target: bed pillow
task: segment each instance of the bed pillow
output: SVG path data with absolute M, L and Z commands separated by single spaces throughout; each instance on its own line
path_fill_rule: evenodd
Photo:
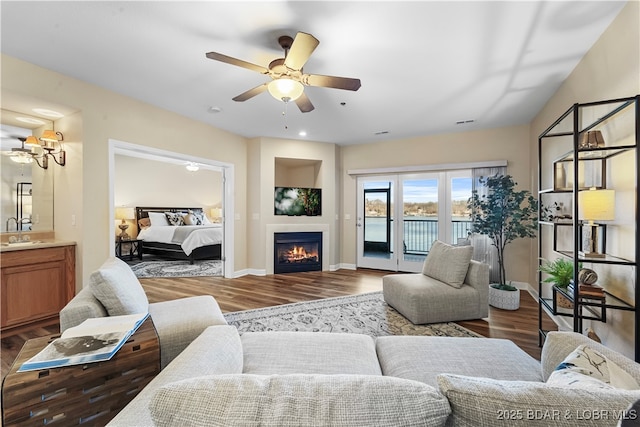
M 202 211 L 195 211 L 189 210 L 187 214 L 183 218 L 185 225 L 203 225 L 204 223 L 204 218 L 203 220 L 204 215 Z
M 138 221 L 138 225 L 140 229 L 145 229 L 150 227 L 151 226 L 151 222 L 150 218 L 143 218 Z
M 164 213 L 169 224 L 169 225 L 176 226 L 180 226 L 185 225 L 184 218 L 185 214 L 187 213 L 175 212 L 166 212 Z
M 473 246 L 452 246 L 438 240 L 435 240 L 423 264 L 423 274 L 445 283 L 456 288 L 461 288 L 466 277 L 473 251 Z
M 170 225 L 165 214 L 166 213 L 158 212 L 150 212 L 148 213 L 150 221 L 150 224 L 156 226 L 168 226 Z

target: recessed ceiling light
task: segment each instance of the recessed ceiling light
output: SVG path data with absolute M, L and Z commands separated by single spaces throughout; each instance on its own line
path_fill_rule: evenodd
M 21 122 L 32 124 L 44 125 L 45 123 L 44 121 L 36 119 L 32 117 L 16 117 L 16 121 L 17 120 Z
M 40 115 L 42 115 L 48 117 L 57 118 L 61 118 L 65 116 L 61 113 L 53 110 L 42 108 L 34 108 L 32 111 Z
M 302 137 L 303 137 L 307 136 L 307 132 L 305 131 L 300 131 L 298 135 Z
M 222 108 L 214 106 L 211 106 L 208 110 L 209 113 L 216 114 L 222 112 Z

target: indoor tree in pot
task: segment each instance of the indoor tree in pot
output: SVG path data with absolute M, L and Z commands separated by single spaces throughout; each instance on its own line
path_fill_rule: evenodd
M 487 194 L 481 194 L 475 189 L 466 206 L 471 210 L 471 232 L 480 234 L 487 235 L 497 252 L 499 271 L 499 282 L 490 285 L 489 294 L 489 303 L 494 307 L 513 310 L 519 308 L 520 295 L 518 289 L 506 282 L 506 273 L 504 256 L 506 245 L 518 238 L 534 237 L 537 230 L 538 216 L 538 202 L 528 190 L 515 191 L 516 183 L 510 175 L 497 174 L 486 178 L 480 177 L 479 184 L 487 187 Z

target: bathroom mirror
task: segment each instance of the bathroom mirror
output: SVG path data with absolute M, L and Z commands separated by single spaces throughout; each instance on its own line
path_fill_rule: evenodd
M 0 148 L 1 185 L 0 198 L 0 224 L 3 233 L 20 231 L 24 232 L 37 231 L 53 231 L 53 188 L 54 173 L 50 165 L 48 169 L 43 169 L 34 161 L 23 163 L 28 159 L 25 155 L 21 163 L 19 156 L 11 156 L 12 149 L 19 149 L 23 147 L 22 140 L 31 134 L 39 138 L 44 130 L 53 129 L 53 121 L 15 111 L 3 109 L 0 112 L 0 129 L 1 133 Z

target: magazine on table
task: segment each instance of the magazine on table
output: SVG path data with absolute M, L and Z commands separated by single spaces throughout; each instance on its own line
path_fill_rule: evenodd
M 19 372 L 97 362 L 111 359 L 113 356 L 148 317 L 148 313 L 140 313 L 130 315 L 101 317 L 88 319 L 79 325 L 65 330 L 61 336 L 50 343 L 40 352 L 22 364 L 18 371 Z

